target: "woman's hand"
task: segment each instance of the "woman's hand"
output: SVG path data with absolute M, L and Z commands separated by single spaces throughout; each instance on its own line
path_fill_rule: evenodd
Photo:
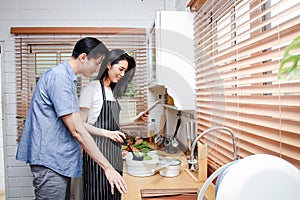
M 132 117 L 124 117 L 120 118 L 120 126 L 122 126 L 136 123 L 141 122 L 146 122 L 148 118 L 149 114 L 149 112 L 142 112 L 137 115 L 138 116 Z
M 103 136 L 104 136 L 114 141 L 122 143 L 123 142 L 123 138 L 126 138 L 126 136 L 123 132 L 117 131 L 111 131 L 102 129 L 103 131 Z
M 135 124 L 137 122 L 146 122 L 148 118 L 149 114 L 149 112 L 145 112 L 147 113 L 143 113 L 142 115 L 139 114 L 136 116 L 140 116 L 138 117 L 134 120 Z
M 110 131 L 105 129 L 101 129 L 89 124 L 84 122 L 83 124 L 86 129 L 87 129 L 90 134 L 100 136 L 106 137 L 114 141 L 119 142 L 123 142 L 123 138 L 126 138 L 125 134 L 123 132 L 117 131 Z

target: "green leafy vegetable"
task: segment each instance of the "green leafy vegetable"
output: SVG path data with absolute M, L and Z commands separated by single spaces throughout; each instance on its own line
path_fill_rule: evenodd
M 291 44 L 290 44 L 285 48 L 283 60 L 282 58 L 281 63 L 278 73 L 278 80 L 287 80 L 298 77 L 300 75 L 300 71 L 299 67 L 298 62 L 300 59 L 300 52 L 297 53 L 299 54 L 291 54 L 290 50 L 291 51 L 298 49 L 299 51 L 300 47 L 300 35 L 294 39 Z M 284 66 L 288 63 L 292 63 L 292 65 L 288 67 L 286 67 Z
M 153 158 L 149 155 L 147 153 L 143 153 L 144 160 L 152 160 Z
M 136 156 L 140 156 L 140 152 L 137 150 L 135 150 L 134 153 Z
M 148 143 L 149 142 L 143 141 L 142 143 L 138 144 L 134 144 L 133 146 L 137 149 L 143 152 L 148 152 L 153 150 L 154 149 L 150 147 Z
M 144 160 L 152 160 L 153 158 L 151 156 L 147 155 L 148 156 L 144 156 Z

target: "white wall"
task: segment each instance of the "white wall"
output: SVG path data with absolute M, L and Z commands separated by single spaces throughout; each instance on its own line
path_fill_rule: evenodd
M 3 86 L 3 100 L 2 104 L 4 117 L 3 127 L 0 127 L 3 131 L 4 150 L 6 199 L 16 200 L 20 199 L 24 200 L 33 198 L 32 180 L 31 173 L 27 165 L 14 159 L 17 147 L 16 116 L 16 93 L 14 37 L 10 32 L 10 27 L 55 27 L 59 26 L 88 27 L 137 27 L 150 28 L 154 20 L 156 11 L 163 10 L 186 10 L 186 5 L 188 1 L 184 0 L 88 0 L 14 0 L 0 0 L 0 41 L 3 41 L 3 63 L 2 68 L 3 78 L 0 79 Z
M 0 125 L 0 199 L 4 199 L 5 188 L 4 169 L 4 144 L 3 139 L 4 141 L 3 132 L 3 123 L 2 125 L 3 117 L 4 116 L 2 110 L 2 95 L 3 97 L 2 88 L 2 82 L 0 82 L 0 118 L 1 116 Z M 2 49 L 3 43 L 4 42 L 0 41 L 0 77 L 2 77 L 2 59 Z

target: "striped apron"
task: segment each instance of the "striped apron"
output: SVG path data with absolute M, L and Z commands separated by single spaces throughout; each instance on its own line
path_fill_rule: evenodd
M 121 196 L 120 192 L 114 186 L 114 195 L 111 194 L 111 187 L 107 179 L 103 170 L 90 157 L 84 150 L 83 155 L 83 200 L 120 200 Z M 104 87 L 101 80 L 102 93 L 103 97 L 103 104 L 102 109 L 94 125 L 94 126 L 105 129 L 114 131 L 115 130 L 119 130 L 119 119 L 120 107 L 117 101 L 107 101 L 106 99 Z M 123 167 L 121 144 L 118 142 L 113 141 L 105 137 L 92 135 L 98 147 L 103 154 L 106 158 L 117 171 L 122 175 Z

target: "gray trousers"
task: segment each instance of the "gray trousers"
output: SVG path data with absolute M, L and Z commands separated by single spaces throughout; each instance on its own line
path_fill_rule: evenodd
M 36 200 L 69 200 L 70 198 L 70 190 L 71 178 L 69 177 L 63 176 L 46 167 L 38 165 L 30 165 L 33 176 L 33 183 L 35 194 Z

